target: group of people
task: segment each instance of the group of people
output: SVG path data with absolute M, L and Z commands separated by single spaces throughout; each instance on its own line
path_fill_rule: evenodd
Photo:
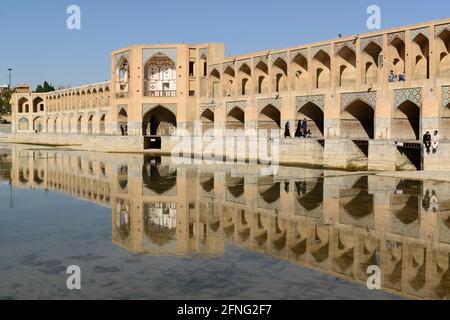
M 440 136 L 439 132 L 436 129 L 433 134 L 432 136 L 428 130 L 423 137 L 423 141 L 427 154 L 430 154 L 431 150 L 434 155 L 436 153 L 439 146 Z
M 303 138 L 301 137 L 308 138 L 312 138 L 312 135 L 311 130 L 308 129 L 308 123 L 306 118 L 303 120 L 298 121 L 297 128 L 295 133 L 295 137 L 298 138 Z M 289 138 L 291 137 L 290 128 L 290 124 L 288 121 L 285 126 L 285 135 L 284 133 L 285 138 Z
M 428 189 L 425 194 L 422 200 L 422 205 L 423 209 L 427 212 L 429 212 L 430 209 L 435 213 L 439 211 L 439 205 L 437 195 L 435 190 L 432 190 L 431 195 L 430 197 L 430 190 Z
M 401 74 L 397 75 L 393 73 L 395 72 L 391 70 L 390 75 L 389 73 L 388 80 L 389 82 L 402 81 L 406 81 L 406 79 L 405 74 Z

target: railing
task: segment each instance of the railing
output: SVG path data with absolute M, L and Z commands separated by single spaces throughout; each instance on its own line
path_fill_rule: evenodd
M 157 97 L 176 97 L 176 90 L 155 90 L 151 91 L 144 91 L 144 96 Z
M 116 93 L 116 97 L 117 99 L 124 98 L 128 98 L 130 97 L 130 93 L 128 92 L 122 92 L 120 93 Z

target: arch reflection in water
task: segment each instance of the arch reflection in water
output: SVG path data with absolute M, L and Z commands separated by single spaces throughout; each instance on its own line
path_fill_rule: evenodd
M 9 153 L 12 182 L 15 188 L 48 189 L 112 208 L 112 242 L 132 252 L 153 255 L 200 255 L 210 257 L 223 257 L 227 245 L 289 261 L 303 268 L 313 269 L 342 279 L 355 281 L 365 286 L 368 266 L 377 265 L 382 268 L 382 289 L 409 298 L 434 299 L 450 298 L 450 221 L 448 210 L 450 199 L 450 185 L 445 183 L 422 182 L 386 177 L 335 173 L 328 178 L 326 171 L 298 168 L 280 168 L 279 175 L 272 177 L 259 177 L 259 168 L 244 165 L 226 166 L 176 166 L 167 158 L 146 157 L 138 155 L 114 155 L 68 151 L 29 150 L 24 147 L 16 147 Z

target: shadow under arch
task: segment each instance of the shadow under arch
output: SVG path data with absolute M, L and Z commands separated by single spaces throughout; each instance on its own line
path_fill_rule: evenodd
M 157 106 L 146 113 L 143 118 L 142 125 L 142 132 L 143 136 L 168 136 L 172 134 L 173 128 L 177 127 L 176 115 L 169 110 L 162 106 Z
M 341 129 L 341 134 L 340 134 L 342 138 L 359 139 L 374 139 L 374 119 L 375 111 L 370 105 L 358 99 L 357 100 L 348 105 L 343 111 L 341 115 L 340 127 Z
M 159 195 L 162 195 L 166 193 L 176 187 L 177 179 L 177 170 L 171 171 L 168 166 L 160 166 L 155 163 L 157 162 L 152 162 L 153 158 L 149 158 L 144 161 L 144 165 L 142 173 L 144 187 L 154 192 Z
M 298 195 L 297 197 L 297 201 L 302 207 L 308 211 L 311 211 L 316 209 L 320 207 L 323 202 L 323 181 L 320 180 L 316 182 L 316 183 L 312 190 L 303 195 L 299 195 L 301 194 L 300 182 L 295 182 Z

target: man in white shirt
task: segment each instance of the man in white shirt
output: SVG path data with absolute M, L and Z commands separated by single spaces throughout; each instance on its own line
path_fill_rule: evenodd
M 433 154 L 435 154 L 436 153 L 439 146 L 440 136 L 439 132 L 436 130 L 433 135 L 432 138 L 432 144 Z

